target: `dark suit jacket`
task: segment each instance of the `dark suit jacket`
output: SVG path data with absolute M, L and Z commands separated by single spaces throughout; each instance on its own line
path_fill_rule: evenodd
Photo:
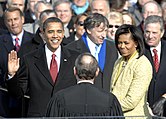
M 166 85 L 165 87 L 166 81 L 166 41 L 162 39 L 161 42 L 161 49 L 160 64 L 158 72 L 156 73 L 153 62 L 153 60 L 150 50 L 150 49 L 147 45 L 146 48 L 145 55 L 147 56 L 151 63 L 153 67 L 153 77 L 149 87 L 148 96 L 148 101 L 150 105 L 151 108 L 152 106 L 162 95 L 166 93 Z
M 72 17 L 67 26 L 67 27 L 69 31 L 69 35 L 71 35 L 74 31 L 74 21 L 73 17 Z
M 111 79 L 112 74 L 115 61 L 117 60 L 118 56 L 117 50 L 114 43 L 110 41 L 106 40 L 106 53 L 105 64 L 103 72 L 100 70 L 99 74 L 95 81 L 95 86 L 98 86 L 96 87 L 101 88 L 107 91 L 110 91 L 110 87 Z M 82 39 L 77 40 L 79 41 L 75 41 L 67 45 L 66 47 L 69 49 L 79 52 L 79 53 L 90 52 L 88 48 L 86 46 Z
M 31 17 L 31 13 L 30 10 L 26 10 L 24 14 L 26 15 L 24 15 L 25 17 L 25 23 L 34 23 L 36 21 Z
M 21 49 L 23 49 L 23 53 L 26 54 L 35 50 L 43 46 L 44 44 L 44 42 L 41 36 L 40 35 L 40 30 L 38 27 L 38 30 L 37 30 L 35 35 L 34 35 L 33 39 L 29 41 L 25 44 L 24 43 L 24 47 Z
M 7 69 L 8 53 L 12 50 L 14 50 L 14 47 L 11 35 L 8 33 L 1 36 L 0 37 L 0 58 L 0 88 L 4 90 L 1 90 L 0 91 L 0 105 L 2 105 L 0 109 L 0 115 L 6 117 L 20 117 L 22 114 L 22 110 L 23 110 L 21 105 L 22 105 L 20 101 L 13 98 L 5 91 L 6 90 L 5 75 L 7 73 Z M 24 45 L 33 38 L 33 34 L 32 34 L 28 32 L 24 31 L 24 32 L 20 49 L 18 53 L 18 56 L 21 57 L 24 55 L 24 50 L 23 50 L 25 46 Z
M 0 43 L 2 44 L 1 47 L 2 47 L 0 51 L 0 58 L 1 56 L 0 60 L 0 64 L 1 62 L 4 66 L 5 67 L 0 67 L 0 69 L 1 69 L 3 73 L 1 74 L 0 75 L 2 75 L 1 77 L 5 76 L 4 75 L 5 72 L 6 74 L 7 68 L 8 54 L 10 51 L 15 49 L 15 46 L 13 45 L 13 41 L 11 36 L 10 33 L 6 33 L 8 34 L 5 34 L 1 36 L 0 37 Z M 25 46 L 24 45 L 28 42 L 30 42 L 33 37 L 33 34 L 32 34 L 28 32 L 24 31 L 23 38 L 22 36 L 22 41 L 20 49 L 18 52 L 18 56 L 21 57 L 24 55 L 24 50 L 22 49 L 25 49 L 21 46 L 27 47 Z M 0 80 L 4 80 L 2 79 L 0 79 Z M 1 83 L 0 86 L 2 85 Z
M 75 60 L 78 55 L 76 52 L 67 50 L 67 49 L 62 47 L 60 67 L 57 79 L 56 84 L 54 84 L 50 75 L 47 64 L 45 51 L 45 47 L 42 47 L 24 56 L 22 60 L 21 66 L 18 71 L 16 75 L 11 79 L 7 81 L 9 92 L 17 97 L 21 97 L 28 91 L 30 95 L 30 99 L 29 103 L 28 114 L 29 117 L 39 117 L 44 116 L 45 112 L 46 106 L 53 94 L 60 90 L 65 88 L 76 84 L 76 82 L 73 70 Z
M 64 46 L 74 41 L 75 41 L 75 32 L 71 33 L 69 37 L 63 39 L 62 43 L 63 45 Z
M 9 32 L 7 30 L 3 29 L 0 28 L 0 35 L 7 34 Z
M 54 96 L 50 101 L 48 104 L 46 115 L 48 117 L 64 117 L 69 116 L 67 117 L 86 116 L 123 116 L 122 110 L 120 104 L 117 99 L 114 95 L 108 92 L 106 92 L 97 88 L 92 85 L 94 84 L 86 83 L 81 83 L 76 85 L 60 91 L 54 95 Z

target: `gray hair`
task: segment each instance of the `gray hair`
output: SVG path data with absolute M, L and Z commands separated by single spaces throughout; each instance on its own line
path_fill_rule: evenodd
M 48 6 L 52 9 L 53 9 L 52 5 L 48 2 L 44 1 L 39 1 L 35 4 L 34 9 L 36 11 L 38 11 L 38 9 L 40 6 L 40 4 L 45 4 L 43 5 Z
M 48 15 L 54 14 L 57 18 L 57 13 L 53 10 L 47 9 L 49 10 L 46 10 L 42 11 L 39 17 L 39 24 L 42 29 L 43 27 L 43 18 L 46 16 L 50 16 Z
M 158 13 L 161 13 L 162 15 L 162 9 L 160 5 L 155 1 L 150 1 L 146 3 L 145 3 L 142 8 L 142 13 L 145 13 L 145 6 L 150 3 L 152 3 L 156 5 L 158 9 Z
M 7 0 L 7 4 L 10 6 L 12 4 L 12 0 Z M 23 0 L 24 4 L 25 6 L 25 0 Z
M 147 25 L 151 23 L 159 23 L 160 25 L 160 30 L 163 31 L 164 31 L 165 27 L 164 29 L 164 22 L 162 17 L 157 15 L 153 15 L 149 16 L 145 19 L 144 24 L 144 29 L 146 29 Z
M 66 3 L 70 5 L 70 9 L 72 4 L 69 0 L 59 0 L 53 3 L 53 7 L 54 9 L 59 5 L 63 3 Z

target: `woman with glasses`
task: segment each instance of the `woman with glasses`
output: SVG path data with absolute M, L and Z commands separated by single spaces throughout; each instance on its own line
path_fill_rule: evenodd
M 111 11 L 107 16 L 107 18 L 109 22 L 109 26 L 107 34 L 107 37 L 108 39 L 113 41 L 114 43 L 115 35 L 115 34 L 119 26 L 121 26 L 123 23 L 123 18 L 121 13 L 116 11 Z
M 83 14 L 77 15 L 75 20 L 74 25 L 75 31 L 66 39 L 64 39 L 63 44 L 66 45 L 71 42 L 74 41 L 78 40 L 80 37 L 81 39 L 81 37 L 85 31 L 84 26 L 84 20 L 87 18 L 88 14 L 84 13 Z

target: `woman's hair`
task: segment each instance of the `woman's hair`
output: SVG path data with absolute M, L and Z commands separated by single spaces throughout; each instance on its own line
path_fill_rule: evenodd
M 88 17 L 88 14 L 87 13 L 84 13 L 77 15 L 74 22 L 76 25 L 78 23 L 80 18 L 83 16 Z
M 117 30 L 115 36 L 115 44 L 118 50 L 118 44 L 119 36 L 123 34 L 130 34 L 132 39 L 134 39 L 132 40 L 138 43 L 137 50 L 139 53 L 139 57 L 138 58 L 144 54 L 144 46 L 143 35 L 139 28 L 137 28 L 137 27 L 133 25 L 124 24 L 120 26 Z
M 111 21 L 113 20 L 117 22 L 118 23 L 124 24 L 123 23 L 123 18 L 121 13 L 117 11 L 112 11 L 108 13 L 107 18 L 110 22 Z
M 131 18 L 132 22 L 132 25 L 136 25 L 133 15 L 131 13 L 127 11 L 123 11 L 122 14 L 123 15 L 127 15 Z

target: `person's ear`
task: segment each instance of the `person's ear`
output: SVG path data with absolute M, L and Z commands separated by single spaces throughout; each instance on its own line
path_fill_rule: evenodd
M 86 30 L 88 34 L 91 34 L 91 31 L 88 29 Z
M 95 76 L 97 77 L 99 73 L 99 68 L 97 68 Z
M 135 48 L 139 47 L 138 46 L 138 42 L 136 40 L 135 42 Z
M 45 32 L 42 28 L 41 29 L 40 27 L 40 31 L 43 36 Z
M 73 68 L 74 74 L 76 77 L 76 68 L 75 67 Z
M 6 8 L 9 8 L 9 6 L 10 5 L 6 4 Z
M 162 38 L 164 34 L 165 30 L 164 29 L 161 33 L 160 39 L 161 38 Z
M 21 20 L 22 18 L 22 24 L 24 24 L 25 20 L 25 19 L 22 15 Z

